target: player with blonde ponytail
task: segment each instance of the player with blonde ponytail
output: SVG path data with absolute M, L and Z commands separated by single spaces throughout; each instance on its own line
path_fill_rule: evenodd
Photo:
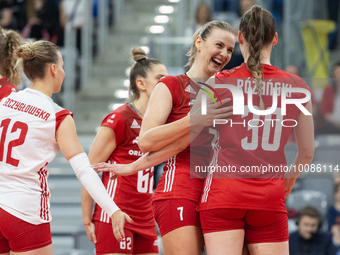
M 0 170 L 0 254 L 9 254 L 52 255 L 52 243 L 50 227 L 51 216 L 50 207 L 50 193 L 47 182 L 48 172 L 47 166 L 56 156 L 60 150 L 70 163 L 77 177 L 94 199 L 105 211 L 112 220 L 111 231 L 118 240 L 124 236 L 124 227 L 125 221 L 131 222 L 131 218 L 125 213 L 120 210 L 107 193 L 98 176 L 93 170 L 77 136 L 75 124 L 71 112 L 54 103 L 51 98 L 52 94 L 60 91 L 65 75 L 63 68 L 63 59 L 58 47 L 53 43 L 46 41 L 36 41 L 19 46 L 15 52 L 23 67 L 25 74 L 30 80 L 30 86 L 24 90 L 10 95 L 0 101 Z

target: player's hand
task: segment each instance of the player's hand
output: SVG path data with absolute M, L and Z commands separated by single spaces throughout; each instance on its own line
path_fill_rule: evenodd
M 284 178 L 285 186 L 285 197 L 286 199 L 289 195 L 295 183 L 296 179 L 297 178 Z
M 207 93 L 203 91 L 199 91 L 194 104 L 190 111 L 190 120 L 191 126 L 198 126 L 205 127 L 213 125 L 214 119 L 222 119 L 229 120 L 228 118 L 232 117 L 233 106 L 227 106 L 226 104 L 232 100 L 230 98 L 226 98 L 220 101 L 217 98 L 216 103 L 215 103 L 212 98 L 208 95 L 207 96 L 207 100 L 206 115 L 202 115 L 202 106 L 201 93 Z
M 111 164 L 103 162 L 101 163 L 99 163 L 93 166 L 93 168 L 97 173 L 100 172 L 111 172 L 112 174 L 110 178 L 111 180 L 116 178 L 119 176 L 125 176 L 133 174 L 134 172 L 132 168 L 131 164 Z
M 121 242 L 125 237 L 124 228 L 125 222 L 133 223 L 133 220 L 125 213 L 120 210 L 117 211 L 111 215 L 112 225 L 113 233 L 118 242 Z
M 88 238 L 92 243 L 96 244 L 97 240 L 96 239 L 95 230 L 95 226 L 93 222 L 91 222 L 87 224 L 84 224 L 84 227 Z

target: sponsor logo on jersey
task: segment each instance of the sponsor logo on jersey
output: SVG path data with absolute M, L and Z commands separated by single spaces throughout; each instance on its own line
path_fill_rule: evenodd
M 132 144 L 138 144 L 138 139 L 139 137 L 138 136 L 133 140 Z
M 158 239 L 154 241 L 153 246 L 158 246 L 159 244 L 158 243 Z
M 196 94 L 196 93 L 193 88 L 189 85 L 188 85 L 185 90 L 186 92 Z
M 134 156 L 143 156 L 144 155 L 141 151 L 135 150 L 129 150 L 128 154 L 129 152 L 129 155 Z
M 132 124 L 130 128 L 133 129 L 140 129 L 141 128 L 137 121 L 134 119 Z

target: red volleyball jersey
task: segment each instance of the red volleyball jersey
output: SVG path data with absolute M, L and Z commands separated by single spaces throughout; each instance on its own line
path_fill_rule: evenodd
M 9 83 L 6 77 L 2 77 L 1 79 L 0 77 L 0 100 L 1 102 L 2 98 L 7 97 L 10 93 L 19 91 L 16 88 L 16 87 Z
M 200 160 L 200 153 L 204 152 L 210 154 L 209 148 L 211 148 L 210 143 L 204 144 L 205 139 L 201 138 L 194 146 L 189 146 L 177 155 L 169 159 L 165 162 L 164 171 L 158 184 L 154 196 L 154 201 L 166 199 L 186 199 L 198 202 L 203 188 L 204 179 L 200 178 L 194 178 L 190 173 L 190 161 L 194 159 L 195 161 Z M 166 123 L 170 123 L 185 117 L 190 112 L 191 98 L 198 93 L 198 89 L 188 76 L 184 75 L 176 76 L 167 76 L 160 79 L 159 81 L 165 84 L 168 88 L 172 96 L 173 107 Z M 201 147 L 198 151 L 194 149 L 199 147 L 199 143 Z M 208 147 L 205 151 L 203 147 Z M 189 153 L 195 151 L 197 153 Z
M 286 107 L 286 115 L 281 114 L 281 95 L 277 96 L 276 110 L 270 115 L 261 116 L 253 114 L 248 107 L 248 89 L 252 90 L 253 105 L 258 107 L 260 98 L 257 94 L 255 83 L 248 79 L 252 77 L 245 64 L 228 71 L 223 71 L 215 75 L 216 84 L 229 84 L 237 87 L 243 92 L 244 100 L 244 115 L 233 115 L 231 119 L 232 123 L 217 125 L 216 144 L 211 160 L 211 164 L 216 167 L 206 180 L 200 203 L 199 210 L 204 210 L 220 208 L 235 208 L 276 211 L 286 212 L 284 195 L 285 187 L 283 177 L 286 161 L 284 149 L 296 120 L 301 111 L 296 105 L 290 103 Z M 281 87 L 302 88 L 311 91 L 302 79 L 295 75 L 285 72 L 274 66 L 264 64 L 260 66 L 263 74 L 263 93 L 262 98 L 266 109 L 271 108 L 273 101 L 273 90 Z M 216 91 L 221 98 L 232 98 L 230 90 L 223 88 L 217 88 Z M 286 98 L 291 99 L 305 98 L 305 93 L 288 93 Z M 266 174 L 261 173 L 266 170 Z M 221 171 L 224 167 L 225 172 Z
M 104 172 L 102 176 L 102 181 L 109 194 L 120 209 L 131 217 L 134 222 L 125 224 L 126 228 L 138 233 L 147 238 L 153 238 L 156 234 L 156 230 L 151 205 L 153 190 L 153 166 L 152 168 L 140 171 L 134 175 L 126 176 L 121 176 L 114 180 L 110 180 L 110 173 Z M 116 148 L 109 157 L 108 162 L 120 164 L 127 164 L 133 162 L 143 155 L 138 146 L 138 139 L 142 118 L 132 110 L 127 103 L 109 114 L 102 122 L 102 126 L 110 127 L 115 132 L 116 144 Z M 93 219 L 103 222 L 111 223 L 110 217 L 96 203 Z

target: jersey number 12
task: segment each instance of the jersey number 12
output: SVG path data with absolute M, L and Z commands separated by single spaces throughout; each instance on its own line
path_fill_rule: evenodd
M 12 119 L 3 119 L 0 124 L 0 128 L 2 128 L 2 131 L 0 139 L 0 161 L 3 161 L 7 163 L 16 167 L 19 165 L 19 160 L 12 157 L 12 151 L 13 147 L 21 146 L 24 142 L 27 134 L 28 129 L 28 125 L 25 123 L 18 121 L 14 123 L 12 127 L 10 132 L 12 133 L 16 132 L 20 129 L 20 133 L 18 138 L 10 141 L 8 144 L 7 150 L 7 154 L 4 159 L 4 148 L 8 130 L 11 120 Z

